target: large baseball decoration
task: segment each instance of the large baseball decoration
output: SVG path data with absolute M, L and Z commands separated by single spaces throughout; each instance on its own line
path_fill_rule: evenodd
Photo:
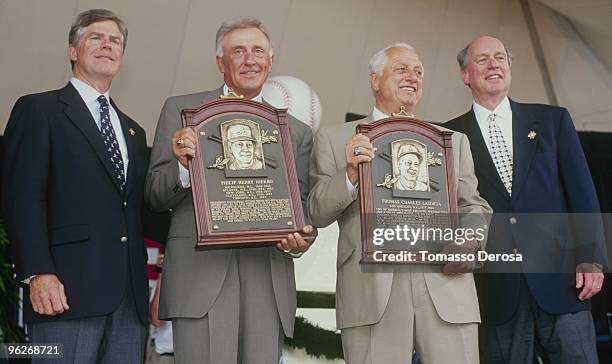
M 289 114 L 308 125 L 316 132 L 320 124 L 322 108 L 319 98 L 312 88 L 302 80 L 289 76 L 275 76 L 268 79 L 264 85 L 263 90 L 263 99 L 272 105 L 277 108 L 287 108 Z

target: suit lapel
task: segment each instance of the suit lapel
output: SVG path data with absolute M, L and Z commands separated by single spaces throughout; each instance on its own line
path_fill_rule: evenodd
M 369 113 L 365 118 L 357 120 L 358 123 L 355 125 L 362 124 L 369 124 L 373 122 L 372 113 Z
M 538 138 L 534 136 L 531 140 L 528 136 L 533 131 L 537 137 L 538 123 L 533 116 L 527 112 L 523 106 L 514 102 L 511 100 L 512 117 L 513 121 L 512 129 L 513 137 L 513 172 L 512 195 L 513 197 L 517 195 L 527 179 L 528 171 L 535 154 L 537 142 Z
M 471 109 L 468 113 L 464 115 L 465 123 L 465 134 L 475 136 L 469 140 L 475 165 L 480 174 L 487 178 L 492 185 L 504 196 L 509 199 L 510 197 L 500 178 L 489 151 L 486 145 L 484 137 L 476 119 L 473 109 Z
M 59 96 L 59 100 L 67 105 L 64 111 L 68 118 L 82 133 L 88 141 L 96 153 L 113 184 L 121 191 L 120 185 L 114 175 L 113 168 L 100 132 L 95 123 L 89 110 L 75 88 L 69 82 L 68 85 L 61 90 Z
M 223 86 L 221 86 L 221 87 L 215 90 L 208 92 L 202 100 L 201 103 L 205 103 L 210 101 L 217 100 L 219 99 L 222 94 L 223 96 Z
M 287 112 L 287 126 L 289 129 L 290 136 L 294 159 L 298 154 L 298 149 L 297 151 L 298 143 L 298 136 L 296 132 L 292 129 L 290 119 L 294 119 L 299 122 L 301 122 L 300 121 L 296 119 Z M 271 107 L 276 108 L 276 107 L 268 102 L 262 98 L 262 102 L 261 103 Z M 222 88 L 221 89 L 213 91 L 214 93 L 219 92 L 219 95 L 221 95 L 223 91 Z

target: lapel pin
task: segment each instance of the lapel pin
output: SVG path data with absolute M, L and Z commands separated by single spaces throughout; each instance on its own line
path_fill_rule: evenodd
M 135 131 L 131 128 L 129 128 L 129 132 L 131 136 L 134 136 L 135 135 Z
M 527 137 L 531 140 L 535 139 L 535 138 L 537 134 L 535 131 L 531 130 L 528 134 L 529 135 Z

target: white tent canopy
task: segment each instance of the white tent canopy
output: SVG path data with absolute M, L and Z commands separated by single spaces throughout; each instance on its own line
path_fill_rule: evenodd
M 218 2 L 179 0 L 172 1 L 28 0 L 0 2 L 1 81 L 0 96 L 0 118 L 3 130 L 11 108 L 19 95 L 61 87 L 71 75 L 67 55 L 67 36 L 70 24 L 78 12 L 95 7 L 106 7 L 118 13 L 127 22 L 130 32 L 123 70 L 114 82 L 111 92 L 121 108 L 144 125 L 151 144 L 159 112 L 165 98 L 171 95 L 216 88 L 223 82 L 214 62 L 214 36 L 217 28 L 224 19 L 251 15 L 260 18 L 270 30 L 276 51 L 275 75 L 290 75 L 306 81 L 319 95 L 323 108 L 323 125 L 343 122 L 345 112 L 368 113 L 372 104 L 367 75 L 367 63 L 372 54 L 389 44 L 401 41 L 415 45 L 426 68 L 424 95 L 417 112 L 417 117 L 440 122 L 466 111 L 472 98 L 459 78 L 454 56 L 469 40 L 485 33 L 500 37 L 514 52 L 512 97 L 520 101 L 552 103 L 556 97 L 559 104 L 570 109 L 579 130 L 612 131 L 612 45 L 609 41 L 612 37 L 612 2 L 604 0 L 451 0 L 376 0 L 296 1 L 278 0 Z M 529 24 L 525 4 L 533 17 L 533 28 Z M 540 47 L 534 47 L 533 39 L 539 39 Z

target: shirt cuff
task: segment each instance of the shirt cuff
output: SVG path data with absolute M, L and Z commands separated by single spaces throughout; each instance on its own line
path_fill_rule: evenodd
M 358 192 L 358 183 L 357 185 L 353 185 L 349 179 L 348 176 L 348 174 L 345 175 L 346 179 L 346 183 L 347 189 L 353 200 L 354 200 L 357 198 Z
M 38 275 L 33 275 L 21 281 L 22 283 L 26 284 L 30 284 L 31 279 L 32 279 Z
M 181 184 L 183 188 L 188 188 L 192 185 L 190 185 L 190 181 L 189 170 L 184 167 L 181 163 L 177 161 L 177 162 L 179 166 L 179 176 Z
M 285 254 L 289 257 L 292 258 L 300 258 L 303 254 L 303 252 L 282 252 Z

